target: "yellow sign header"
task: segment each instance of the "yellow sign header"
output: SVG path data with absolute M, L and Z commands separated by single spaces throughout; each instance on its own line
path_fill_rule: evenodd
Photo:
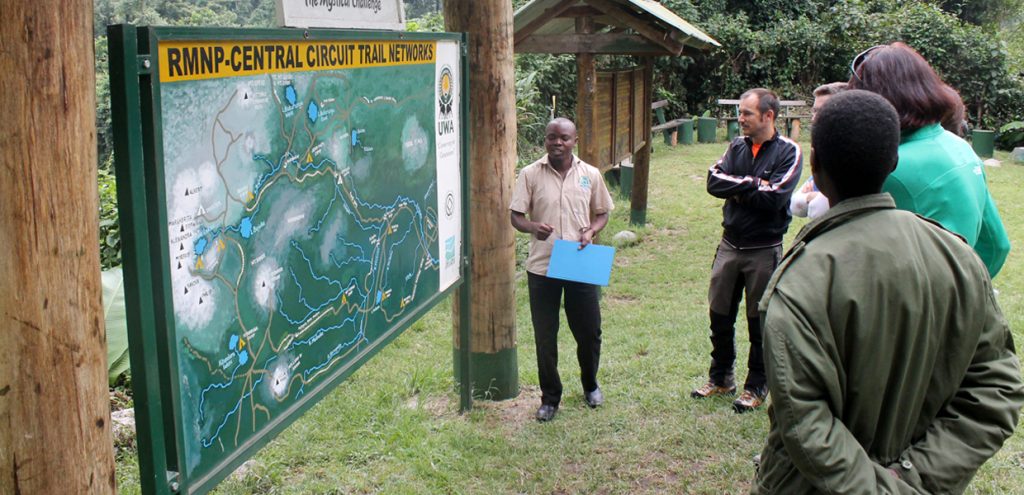
M 431 41 L 168 41 L 159 43 L 159 79 L 162 83 L 216 78 L 305 71 L 423 64 L 434 63 L 436 55 L 436 41 Z

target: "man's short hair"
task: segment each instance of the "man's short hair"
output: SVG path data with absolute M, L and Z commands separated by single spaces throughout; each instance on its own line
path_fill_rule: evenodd
M 756 88 L 745 91 L 740 97 L 740 100 L 746 99 L 748 96 L 753 95 L 757 96 L 759 102 L 758 106 L 758 110 L 762 115 L 770 110 L 773 112 L 773 117 L 777 117 L 779 114 L 780 105 L 779 100 L 775 93 L 765 88 Z
M 818 113 L 812 136 L 812 145 L 815 165 L 826 174 L 842 199 L 877 193 L 897 162 L 897 152 L 900 140 L 900 119 L 894 107 L 880 95 L 862 90 L 848 90 L 829 98 Z
M 827 96 L 835 95 L 848 89 L 848 83 L 844 81 L 840 81 L 838 82 L 834 82 L 821 85 L 814 89 L 813 94 L 814 97 Z

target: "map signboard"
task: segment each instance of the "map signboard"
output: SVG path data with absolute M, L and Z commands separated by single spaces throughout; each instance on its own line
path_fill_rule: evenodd
M 417 35 L 327 31 L 319 32 L 140 28 L 138 53 L 119 59 L 129 67 L 139 59 L 140 109 L 142 161 L 117 157 L 118 188 L 143 181 L 147 191 L 121 195 L 121 209 L 145 210 L 145 221 L 125 229 L 155 255 L 145 260 L 126 249 L 126 277 L 153 277 L 151 294 L 141 289 L 129 297 L 152 301 L 154 328 L 140 328 L 155 334 L 156 349 L 131 348 L 133 368 L 158 353 L 160 391 L 136 390 L 137 401 L 172 402 L 162 430 L 168 470 L 182 492 L 206 491 L 448 293 L 459 282 L 463 248 L 462 38 L 456 35 Z M 131 42 L 121 39 L 112 49 L 130 53 Z M 121 141 L 130 142 L 130 123 L 118 131 Z

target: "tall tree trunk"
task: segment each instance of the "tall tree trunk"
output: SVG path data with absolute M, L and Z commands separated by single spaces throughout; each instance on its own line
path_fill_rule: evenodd
M 514 233 L 509 220 L 509 207 L 515 175 L 516 154 L 515 85 L 514 76 L 512 6 L 508 0 L 447 0 L 444 4 L 446 30 L 469 33 L 469 90 L 470 114 L 467 129 L 472 134 L 468 160 L 471 177 L 470 198 L 472 222 L 469 241 L 471 264 L 468 279 L 472 292 L 470 307 L 470 344 L 474 396 L 498 400 L 516 397 L 519 392 L 516 344 L 514 282 L 515 262 Z M 455 348 L 462 348 L 458 336 L 460 304 L 454 297 Z
M 116 492 L 106 372 L 106 351 L 99 267 L 92 0 L 35 0 L 4 2 L 0 36 L 0 89 L 6 114 L 0 121 L 0 326 L 3 330 L 5 351 L 0 366 L 0 493 L 45 494 L 82 493 L 99 494 Z

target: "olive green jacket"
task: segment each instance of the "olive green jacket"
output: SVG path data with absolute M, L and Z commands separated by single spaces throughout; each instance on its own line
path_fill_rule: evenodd
M 884 193 L 842 201 L 823 216 L 805 226 L 770 281 L 760 306 L 764 323 L 764 350 L 771 401 L 769 409 L 770 428 L 753 493 L 962 493 L 980 465 L 992 456 L 1013 432 L 1024 397 L 1018 361 L 1008 325 L 996 303 L 986 267 L 967 244 L 935 223 L 896 208 L 891 196 Z

